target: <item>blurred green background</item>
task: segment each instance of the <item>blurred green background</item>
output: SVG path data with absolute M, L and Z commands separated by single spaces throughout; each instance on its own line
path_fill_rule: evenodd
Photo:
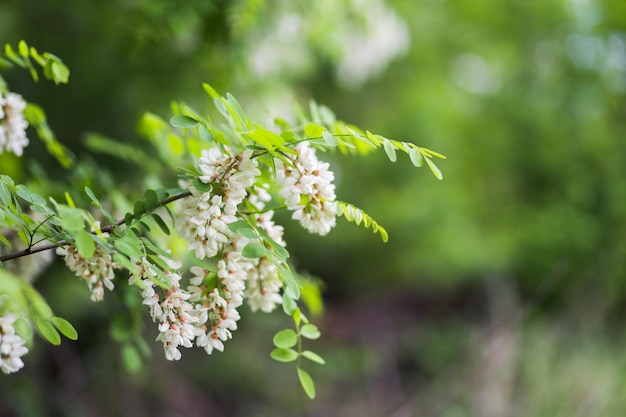
M 57 313 L 75 323 L 81 338 L 52 349 L 40 341 L 26 358 L 26 368 L 16 375 L 0 376 L 0 416 L 449 416 L 613 416 L 626 414 L 626 367 L 624 319 L 626 308 L 626 3 L 618 0 L 509 1 L 491 0 L 320 0 L 315 2 L 247 0 L 114 0 L 99 3 L 74 0 L 4 0 L 0 6 L 0 41 L 15 44 L 20 40 L 60 56 L 72 71 L 68 86 L 33 84 L 26 73 L 6 72 L 10 87 L 44 108 L 60 141 L 87 162 L 71 173 L 63 170 L 32 142 L 23 161 L 2 155 L 0 166 L 33 185 L 44 175 L 73 184 L 87 183 L 141 193 L 137 167 L 94 152 L 85 143 L 85 132 L 97 132 L 125 143 L 142 143 L 135 126 L 144 110 L 169 118 L 169 100 L 184 100 L 200 109 L 208 105 L 200 83 L 209 82 L 221 92 L 231 91 L 257 119 L 285 113 L 312 98 L 331 107 L 341 119 L 391 138 L 412 141 L 449 157 L 439 164 L 446 178 L 440 183 L 425 169 L 415 170 L 406 159 L 390 164 L 383 153 L 362 158 L 333 155 L 340 199 L 359 205 L 390 231 L 387 245 L 368 231 L 343 222 L 325 239 L 306 234 L 285 218 L 287 241 L 299 268 L 323 280 L 326 309 L 319 322 L 323 339 L 312 343 L 329 364 L 309 370 L 317 382 L 318 399 L 307 401 L 290 366 L 270 361 L 271 335 L 289 323 L 281 313 L 266 315 L 244 313 L 240 327 L 223 352 L 208 357 L 200 351 L 186 351 L 181 363 L 166 363 L 148 322 L 144 331 L 155 356 L 142 372 L 132 376 L 120 366 L 120 346 L 109 337 L 109 318 L 123 312 L 119 300 L 91 304 L 85 289 L 56 262 L 36 282 Z M 114 171 L 110 176 L 100 176 L 98 166 Z

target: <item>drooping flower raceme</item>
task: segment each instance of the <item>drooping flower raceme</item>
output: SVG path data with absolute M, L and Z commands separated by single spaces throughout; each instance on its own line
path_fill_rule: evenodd
M 86 281 L 91 293 L 90 297 L 92 301 L 102 301 L 104 294 L 104 287 L 112 291 L 114 287 L 113 279 L 115 275 L 113 269 L 118 267 L 113 261 L 111 254 L 100 246 L 96 246 L 95 254 L 89 259 L 86 259 L 81 256 L 76 247 L 69 245 L 57 248 L 56 253 L 63 256 L 66 264 L 69 269 L 75 273 L 75 275 Z
M 217 266 L 216 288 L 208 289 L 204 283 L 207 272 L 195 266 L 191 270 L 195 276 L 191 281 L 190 291 L 192 292 L 192 299 L 199 302 L 199 311 L 201 311 L 201 319 L 204 323 L 196 341 L 197 346 L 204 348 L 207 353 L 211 354 L 214 349 L 223 351 L 223 343 L 232 337 L 232 331 L 237 330 L 237 321 L 241 318 L 237 309 L 243 302 L 246 276 L 245 272 L 248 263 L 236 249 L 227 253 L 224 259 L 219 260 Z
M 157 277 L 156 266 L 149 263 L 144 257 L 139 264 L 139 278 L 133 275 L 129 279 L 129 284 L 138 286 L 142 288 L 143 304 L 149 307 L 152 320 L 158 323 L 159 333 L 156 340 L 163 343 L 166 359 L 171 360 L 179 360 L 182 355 L 178 347 L 189 348 L 193 346 L 193 341 L 198 333 L 199 315 L 193 304 L 188 301 L 192 295 L 180 287 L 181 276 L 179 270 L 182 264 L 174 260 L 162 257 L 170 269 L 163 272 L 171 282 L 172 288 L 162 291 L 155 287 L 153 280 Z
M 194 196 L 184 203 L 182 220 L 179 224 L 184 236 L 190 241 L 189 250 L 195 251 L 196 257 L 199 259 L 215 257 L 221 247 L 229 242 L 232 233 L 228 228 L 228 224 L 235 222 L 236 218 L 237 207 L 241 204 L 260 173 L 257 167 L 257 161 L 252 158 L 253 153 L 249 150 L 235 157 L 223 154 L 219 148 L 213 148 L 207 151 L 203 151 L 198 163 L 201 174 L 198 179 L 209 186 L 210 191 L 200 191 L 192 186 L 188 187 Z
M 245 294 L 248 304 L 253 312 L 259 310 L 270 313 L 278 305 L 282 302 L 280 291 L 283 286 L 276 263 L 264 257 L 254 260 L 253 266 L 247 270 L 247 288 Z M 274 211 L 267 211 L 257 217 L 257 226 L 265 230 L 268 236 L 281 246 L 285 247 L 286 245 L 283 239 L 283 227 L 275 224 L 272 219 Z
M 24 148 L 28 145 L 29 141 L 26 135 L 26 130 L 28 124 L 24 117 L 23 112 L 26 105 L 21 95 L 14 93 L 8 93 L 4 97 L 0 92 L 0 154 L 6 151 L 21 156 Z
M 279 160 L 275 160 L 276 168 L 276 182 L 283 187 L 279 193 L 285 200 L 288 209 L 293 211 L 292 218 L 299 221 L 302 226 L 310 232 L 325 235 L 336 225 L 337 209 L 333 172 L 329 170 L 329 163 L 318 161 L 315 150 L 308 143 L 302 142 L 296 149 L 298 153 L 291 157 L 293 165 L 286 164 Z
M 0 369 L 3 373 L 7 374 L 16 372 L 24 366 L 24 364 L 21 357 L 25 355 L 28 351 L 25 345 L 24 339 L 16 333 L 13 324 L 18 317 L 10 313 L 0 317 Z

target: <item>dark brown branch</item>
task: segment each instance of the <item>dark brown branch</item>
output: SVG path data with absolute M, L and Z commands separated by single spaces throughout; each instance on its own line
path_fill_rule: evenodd
M 50 243 L 35 247 L 30 247 L 20 251 L 6 255 L 0 257 L 0 262 L 15 259 L 56 248 L 62 246 L 70 244 L 67 240 L 63 240 L 56 243 Z M 187 197 L 191 195 L 191 191 L 186 191 L 168 198 L 158 203 L 155 208 L 159 208 L 177 200 Z M 108 225 L 101 228 L 101 232 L 111 232 L 115 227 L 123 224 L 126 220 L 121 219 L 114 225 Z

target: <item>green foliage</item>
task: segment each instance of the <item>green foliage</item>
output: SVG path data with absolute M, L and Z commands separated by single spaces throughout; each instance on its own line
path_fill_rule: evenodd
M 341 209 L 340 214 L 344 216 L 349 222 L 353 222 L 357 225 L 363 224 L 364 227 L 369 228 L 371 227 L 374 233 L 379 233 L 383 242 L 388 242 L 388 235 L 387 231 L 368 215 L 360 209 L 348 203 L 339 201 L 338 203 Z
M 302 350 L 302 338 L 313 340 L 318 339 L 321 334 L 317 326 L 309 322 L 307 318 L 302 314 L 300 308 L 295 308 L 291 313 L 295 326 L 295 330 L 291 329 L 285 329 L 278 332 L 274 335 L 273 344 L 277 347 L 269 354 L 273 359 L 280 362 L 296 362 L 296 369 L 298 378 L 303 390 L 309 398 L 314 399 L 316 394 L 314 382 L 310 374 L 301 368 L 301 358 L 305 358 L 314 363 L 323 365 L 327 362 L 319 355 L 309 350 Z
M 26 69 L 29 71 L 33 80 L 37 82 L 39 79 L 39 74 L 32 61 L 40 66 L 44 73 L 45 78 L 52 81 L 56 84 L 67 83 L 69 78 L 69 70 L 65 64 L 57 57 L 47 52 L 40 54 L 34 47 L 30 46 L 22 39 L 19 43 L 16 52 L 10 44 L 6 44 L 4 50 L 4 55 L 0 54 L 0 58 L 5 66 L 13 64 Z
M 251 187 L 259 176 L 258 186 L 267 190 L 272 205 L 277 196 L 277 163 L 298 171 L 299 163 L 319 163 L 315 160 L 298 162 L 298 145 L 305 141 L 321 151 L 339 148 L 360 150 L 353 142 L 365 143 L 362 153 L 382 146 L 391 160 L 395 162 L 395 147 L 418 152 L 425 158 L 441 156 L 408 143 L 392 141 L 370 133 L 360 136 L 351 128 L 349 134 L 342 133 L 348 129 L 344 123 L 337 121 L 331 111 L 312 102 L 310 118 L 301 113 L 302 124 L 293 126 L 282 119 L 277 133 L 248 118 L 234 95 L 221 96 L 206 83 L 203 88 L 210 96 L 218 112 L 227 122 L 227 126 L 215 125 L 212 120 L 181 102 L 172 103 L 173 115 L 168 126 L 155 116 L 147 114 L 142 118 L 141 130 L 161 155 L 161 161 L 145 167 L 148 171 L 156 170 L 163 163 L 185 163 L 180 188 L 147 187 L 143 194 L 127 201 L 125 214 L 119 219 L 112 215 L 101 198 L 88 185 L 74 198 L 71 190 L 64 191 L 65 205 L 50 197 L 51 204 L 24 184 L 17 184 L 8 176 L 0 176 L 0 225 L 17 231 L 27 249 L 0 258 L 7 260 L 59 247 L 68 267 L 87 282 L 94 301 L 102 300 L 104 288 L 113 289 L 114 270 L 126 270 L 130 275 L 129 285 L 136 285 L 148 299 L 143 302 L 127 302 L 128 308 L 138 316 L 142 304 L 159 303 L 150 315 L 158 322 L 160 313 L 166 315 L 159 327 L 161 333 L 175 328 L 176 307 L 193 296 L 189 293 L 180 294 L 179 267 L 159 241 L 172 242 L 177 236 L 156 210 L 166 209 L 174 223 L 176 218 L 167 206 L 175 201 L 200 195 L 197 206 L 212 216 L 206 200 L 226 198 L 232 190 L 226 179 L 244 174 L 234 171 L 246 157 L 253 168 Z M 204 231 L 194 239 L 212 239 L 225 245 L 226 231 L 214 232 L 214 238 L 206 230 L 222 223 L 232 234 L 232 239 L 247 239 L 237 255 L 252 261 L 269 263 L 284 289 L 282 295 L 276 294 L 273 300 L 282 300 L 283 311 L 294 319 L 295 329 L 286 329 L 276 334 L 273 340 L 276 347 L 269 356 L 280 362 L 295 362 L 298 378 L 307 396 L 315 397 L 315 388 L 312 378 L 301 366 L 302 357 L 318 365 L 326 362 L 320 355 L 302 348 L 302 339 L 316 340 L 321 336 L 320 330 L 303 315 L 297 303 L 304 288 L 306 296 L 302 298 L 315 315 L 322 311 L 320 292 L 311 279 L 304 285 L 289 263 L 290 254 L 282 241 L 282 228 L 274 238 L 259 216 L 286 207 L 264 208 L 242 197 L 235 214 L 228 213 L 229 218 L 211 220 L 211 225 L 199 223 Z M 61 344 L 61 334 L 71 339 L 77 339 L 77 333 L 68 321 L 54 316 L 46 301 L 27 285 L 28 315 L 39 334 L 53 345 Z M 224 270 L 214 267 L 222 262 L 229 270 L 233 268 L 223 248 L 210 255 L 196 255 L 206 274 L 195 287 L 201 294 L 192 297 L 227 296 L 232 289 L 224 282 Z M 123 367 L 134 374 L 143 367 L 142 352 L 145 348 L 134 325 L 130 329 L 116 319 L 111 326 L 111 335 L 120 344 Z M 370 227 L 386 241 L 387 232 L 369 216 L 355 206 L 326 197 L 321 190 L 300 196 L 302 211 L 317 210 L 324 204 L 338 204 L 341 213 L 350 221 Z M 138 164 L 149 157 L 143 150 L 132 145 L 122 144 L 98 134 L 89 134 L 85 142 L 91 150 L 121 158 Z M 206 170 L 212 168 L 195 163 L 202 149 L 216 147 L 230 157 L 220 176 L 207 177 Z M 178 342 L 171 346 L 162 335 L 167 359 L 179 359 Z M 166 297 L 181 297 L 178 301 L 162 301 L 155 291 L 151 297 L 146 291 L 153 291 L 152 284 Z M 46 217 L 38 222 L 24 212 L 24 206 Z M 44 113 L 33 107 L 33 114 L 45 123 Z M 80 208 L 81 203 L 91 204 L 92 210 Z M 180 318 L 181 324 L 196 317 Z M 221 345 L 206 347 L 211 348 L 223 349 Z M 215 309 L 224 308 L 222 304 L 216 304 Z M 312 171 L 311 176 L 319 175 L 318 171 Z M 8 239 L 1 241 L 10 247 Z

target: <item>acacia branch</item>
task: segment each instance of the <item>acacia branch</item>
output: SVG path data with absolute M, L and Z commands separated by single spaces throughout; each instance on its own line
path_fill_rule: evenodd
M 0 257 L 0 262 L 11 260 L 49 250 L 66 245 L 71 244 L 71 242 L 66 240 L 62 240 L 54 243 L 49 243 L 35 247 L 29 247 L 23 250 L 6 255 Z M 156 204 L 155 209 L 166 205 L 177 200 L 187 197 L 191 195 L 191 191 L 186 191 L 166 199 Z M 123 219 L 119 219 L 116 223 L 105 226 L 101 228 L 101 232 L 111 232 L 116 227 L 122 225 L 126 221 Z

